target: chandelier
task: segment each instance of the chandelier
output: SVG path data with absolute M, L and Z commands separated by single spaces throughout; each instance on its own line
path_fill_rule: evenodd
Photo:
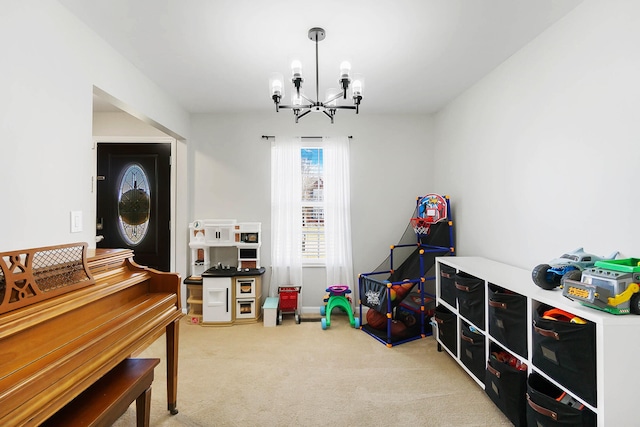
M 357 75 L 351 77 L 351 64 L 344 60 L 340 65 L 340 76 L 338 80 L 339 88 L 327 89 L 325 101 L 321 103 L 319 95 L 318 60 L 318 42 L 324 40 L 326 34 L 323 28 L 314 27 L 309 30 L 308 38 L 315 42 L 316 54 L 316 100 L 309 99 L 301 90 L 304 79 L 302 75 L 302 66 L 299 60 L 292 61 L 292 82 L 295 90 L 291 97 L 291 105 L 281 105 L 281 100 L 284 95 L 284 80 L 282 74 L 273 73 L 269 81 L 271 95 L 278 113 L 279 109 L 292 109 L 295 116 L 295 122 L 298 123 L 298 119 L 312 112 L 321 112 L 328 116 L 333 124 L 335 112 L 339 109 L 355 110 L 358 115 L 364 84 L 364 79 Z M 353 105 L 338 105 L 338 98 L 347 99 L 347 92 L 349 88 Z

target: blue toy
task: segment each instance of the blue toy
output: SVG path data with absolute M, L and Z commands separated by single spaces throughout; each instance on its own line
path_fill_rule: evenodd
M 593 267 L 597 261 L 606 260 L 612 260 L 617 256 L 618 252 L 614 252 L 608 257 L 600 257 L 590 253 L 586 253 L 581 247 L 571 252 L 564 254 L 560 257 L 556 258 L 545 264 L 538 264 L 532 271 L 532 278 L 535 284 L 546 290 L 552 290 L 559 286 L 563 286 L 565 280 L 580 280 L 583 270 Z
M 350 298 L 346 296 L 352 292 L 347 285 L 334 285 L 327 288 L 326 291 L 330 293 L 324 298 L 325 306 L 321 307 L 320 314 L 323 316 L 327 315 L 321 319 L 321 325 L 323 330 L 327 329 L 331 324 L 330 317 L 332 310 L 337 307 L 341 308 L 349 317 L 351 326 L 357 329 L 360 327 L 360 319 L 354 316 L 351 305 Z

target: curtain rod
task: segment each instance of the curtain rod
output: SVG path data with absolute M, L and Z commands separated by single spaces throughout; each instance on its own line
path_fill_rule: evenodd
M 314 139 L 320 139 L 324 137 L 320 136 L 302 136 L 299 138 Z M 273 135 L 262 135 L 261 138 L 264 139 L 275 138 L 275 136 Z M 349 134 L 348 138 L 351 139 L 354 137 L 350 135 Z

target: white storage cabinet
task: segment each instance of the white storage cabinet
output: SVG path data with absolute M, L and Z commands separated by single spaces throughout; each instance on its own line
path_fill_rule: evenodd
M 562 296 L 561 289 L 545 290 L 533 284 L 530 270 L 518 268 L 480 257 L 438 257 L 436 261 L 436 301 L 453 312 L 456 317 L 457 343 L 464 323 L 471 324 L 485 335 L 485 360 L 488 360 L 490 345 L 498 345 L 516 356 L 529 367 L 529 374 L 533 371 L 538 373 L 584 404 L 596 414 L 598 426 L 629 426 L 638 424 L 637 397 L 636 389 L 640 381 L 640 316 L 631 314 L 627 315 L 615 315 L 586 307 Z M 542 303 L 566 311 L 595 324 L 595 352 L 592 356 L 596 362 L 596 390 L 597 398 L 595 406 L 579 398 L 578 392 L 571 390 L 533 364 L 532 325 L 535 311 Z M 483 280 L 485 289 L 485 305 L 488 300 L 488 287 L 490 283 L 524 296 L 527 300 L 527 317 L 529 324 L 527 331 L 527 356 L 518 355 L 512 350 L 501 345 L 489 332 L 489 328 L 473 324 L 459 313 L 457 305 L 448 303 L 441 298 L 441 277 L 440 270 L 443 265 L 451 267 L 458 272 L 464 272 Z M 461 362 L 459 344 L 455 353 L 451 351 L 437 338 L 439 346 L 452 356 L 460 365 L 480 386 L 484 388 L 483 379 L 478 378 Z M 489 309 L 485 306 L 485 318 L 484 325 L 489 325 Z
M 208 323 L 223 323 L 232 321 L 232 277 L 203 277 L 203 305 L 202 309 L 203 317 L 203 322 Z

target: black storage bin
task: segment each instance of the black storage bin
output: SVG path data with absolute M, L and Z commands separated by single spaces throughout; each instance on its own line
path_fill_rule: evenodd
M 473 330 L 467 324 L 462 323 L 461 327 L 460 342 L 460 359 L 465 366 L 470 370 L 477 379 L 484 383 L 486 361 L 485 352 L 485 337 L 483 334 Z
M 442 299 L 456 309 L 456 300 L 455 277 L 456 272 L 455 268 L 440 264 L 440 296 Z
M 485 378 L 485 391 L 488 396 L 516 427 L 523 427 L 527 426 L 526 413 L 527 371 L 518 369 L 494 357 L 490 357 L 487 363 Z
M 525 296 L 505 290 L 493 284 L 489 284 L 488 292 L 489 330 L 489 334 L 499 342 L 512 351 L 524 358 L 528 357 L 527 342 L 527 329 L 528 325 L 527 316 L 527 301 Z
M 438 338 L 453 354 L 457 356 L 457 318 L 451 311 L 442 305 L 438 305 L 435 309 L 434 318 L 436 322 L 438 331 Z
M 533 355 L 532 360 L 535 366 L 576 395 L 592 405 L 596 406 L 596 359 L 595 336 L 595 324 L 588 322 L 582 324 L 559 320 L 543 319 L 544 313 L 553 308 L 543 304 L 534 312 L 533 337 Z
M 455 277 L 456 296 L 458 301 L 458 312 L 476 326 L 484 330 L 485 326 L 484 317 L 485 297 L 484 284 L 484 280 L 470 275 L 463 272 L 458 272 Z
M 527 385 L 527 405 L 526 409 L 527 417 L 527 422 L 529 426 L 547 427 L 555 427 L 559 426 L 568 427 L 594 427 L 597 423 L 596 414 L 591 411 L 575 399 L 537 373 L 530 373 Z

